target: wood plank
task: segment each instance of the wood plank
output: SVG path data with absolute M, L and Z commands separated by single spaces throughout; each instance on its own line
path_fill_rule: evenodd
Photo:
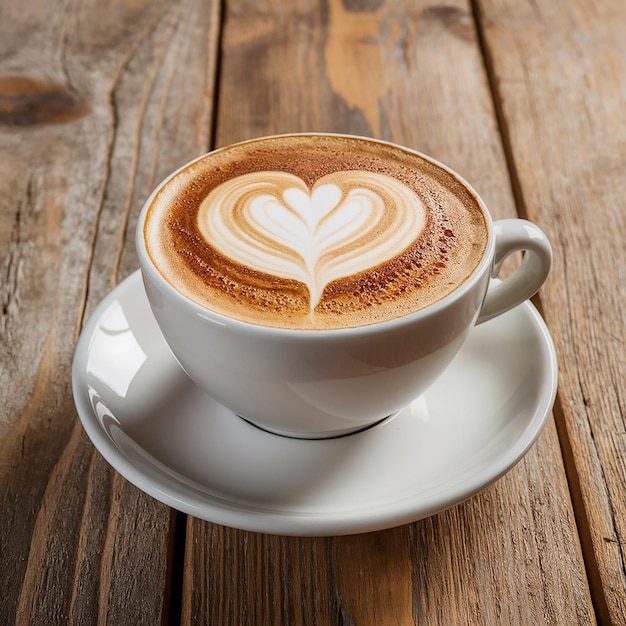
M 397 624 L 523 624 L 546 623 L 589 624 L 595 621 L 586 580 L 556 432 L 552 421 L 534 448 L 516 468 L 490 488 L 465 503 L 431 518 L 392 530 L 349 537 L 307 539 L 274 537 L 224 528 L 189 518 L 182 623 Z M 310 130 L 348 132 L 390 139 L 423 150 L 451 165 L 473 182 L 497 217 L 515 215 L 516 211 L 470 4 L 460 1 L 434 6 L 424 2 L 330 0 L 326 2 L 300 1 L 289 3 L 230 0 L 227 6 L 221 61 L 216 144 L 221 145 L 264 134 Z
M 626 258 L 624 252 L 626 225 L 624 164 L 626 160 L 626 11 L 622 0 L 535 2 L 522 3 L 505 0 L 480 0 L 481 16 L 496 88 L 502 100 L 501 115 L 509 145 L 510 159 L 516 175 L 519 199 L 530 219 L 539 221 L 552 237 L 557 251 L 553 274 L 541 297 L 547 321 L 556 339 L 561 369 L 558 416 L 570 480 L 577 494 L 576 511 L 585 545 L 585 557 L 592 582 L 595 603 L 602 622 L 618 624 L 626 622 L 626 481 L 625 394 L 626 364 L 625 338 Z
M 180 2 L 50 3 L 37 0 L 3 2 L 0 24 L 0 186 L 0 457 L 0 624 L 103 623 L 160 623 L 168 596 L 167 577 L 171 511 L 136 489 L 109 468 L 84 435 L 72 404 L 70 368 L 74 347 L 83 319 L 116 282 L 137 266 L 131 241 L 137 210 L 158 178 L 208 147 L 219 2 Z

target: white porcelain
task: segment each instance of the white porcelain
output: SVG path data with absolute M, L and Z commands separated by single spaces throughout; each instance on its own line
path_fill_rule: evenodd
M 537 291 L 549 273 L 552 256 L 550 245 L 544 233 L 535 225 L 523 220 L 509 219 L 493 223 L 485 204 L 467 182 L 447 167 L 420 153 L 404 149 L 434 163 L 454 176 L 477 198 L 488 222 L 488 242 L 483 259 L 467 280 L 450 295 L 433 305 L 405 317 L 358 328 L 318 331 L 274 329 L 233 320 L 208 310 L 188 299 L 170 285 L 154 266 L 145 246 L 144 225 L 147 211 L 155 195 L 169 179 L 161 183 L 146 202 L 138 220 L 136 245 L 146 291 L 155 317 L 167 342 L 183 368 L 194 382 L 234 412 L 272 432 L 305 438 L 325 438 L 355 432 L 399 411 L 421 394 L 438 378 L 455 356 L 474 324 L 496 316 L 524 301 Z M 500 284 L 489 282 L 497 274 L 502 260 L 511 253 L 523 249 L 527 252 L 520 267 Z
M 88 435 L 106 460 L 131 482 L 160 501 L 202 519 L 242 529 L 279 534 L 308 536 L 339 535 L 379 530 L 424 518 L 466 499 L 496 480 L 522 458 L 540 433 L 555 399 L 557 370 L 554 347 L 544 322 L 529 302 L 474 329 L 453 362 L 423 396 L 390 419 L 367 430 L 340 438 L 325 440 L 292 439 L 269 434 L 239 418 L 192 383 L 171 354 L 150 311 L 138 271 L 107 295 L 86 324 L 77 345 L 73 367 L 73 390 L 78 413 Z

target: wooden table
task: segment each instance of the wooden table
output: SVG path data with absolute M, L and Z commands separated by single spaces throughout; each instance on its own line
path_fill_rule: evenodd
M 3 1 L 0 11 L 0 624 L 385 624 L 626 624 L 626 325 L 626 7 L 622 0 L 453 0 L 440 4 L 417 0 L 211 0 L 86 2 Z M 384 138 L 419 149 L 449 164 L 473 183 L 497 217 L 523 215 L 543 226 L 556 248 L 554 270 L 537 301 L 555 340 L 560 366 L 559 392 L 553 415 L 536 445 L 512 471 L 475 497 L 434 517 L 388 531 L 337 538 L 286 538 L 228 529 L 178 513 L 139 491 L 109 467 L 84 434 L 72 401 L 70 364 L 81 325 L 104 295 L 138 266 L 132 241 L 137 213 L 153 186 L 173 169 L 202 152 L 249 137 L 301 130 L 344 132 Z

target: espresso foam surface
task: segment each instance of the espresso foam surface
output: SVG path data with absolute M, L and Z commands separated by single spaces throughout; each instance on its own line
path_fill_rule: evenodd
M 284 328 L 322 329 L 359 326 L 400 317 L 440 300 L 462 283 L 479 263 L 486 245 L 487 232 L 484 216 L 475 198 L 454 176 L 412 153 L 396 147 L 348 137 L 294 135 L 248 142 L 212 153 L 181 171 L 158 192 L 149 208 L 144 229 L 147 251 L 163 276 L 184 295 L 211 310 L 246 322 Z

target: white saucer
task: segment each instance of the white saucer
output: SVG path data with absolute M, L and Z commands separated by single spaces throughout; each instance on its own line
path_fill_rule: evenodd
M 80 419 L 97 449 L 118 472 L 144 491 L 168 505 L 202 519 L 242 529 L 279 534 L 310 536 L 349 534 L 383 529 L 418 520 L 461 502 L 493 482 L 519 461 L 539 435 L 553 404 L 556 391 L 557 368 L 554 347 L 543 320 L 529 302 L 474 329 L 454 363 L 424 396 L 389 420 L 360 433 L 337 439 L 318 441 L 290 439 L 266 433 L 232 414 L 190 382 L 165 344 L 148 305 L 138 271 L 115 288 L 96 309 L 80 336 L 73 364 L 73 391 Z

